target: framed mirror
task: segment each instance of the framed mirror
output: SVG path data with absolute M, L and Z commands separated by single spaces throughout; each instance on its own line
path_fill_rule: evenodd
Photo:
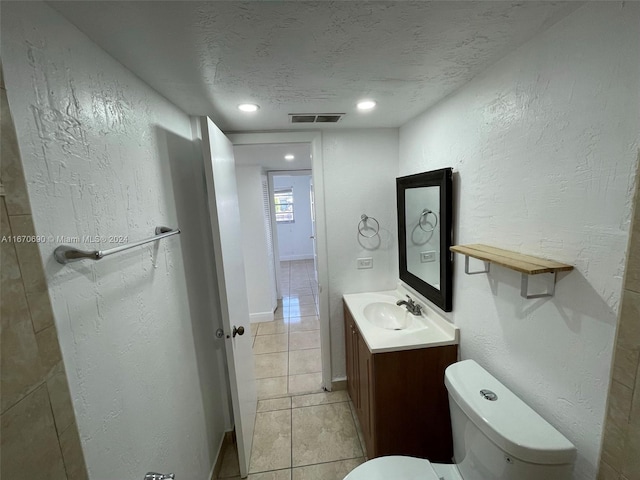
M 447 313 L 452 310 L 452 291 L 453 279 L 452 256 L 450 249 L 452 238 L 452 175 L 452 167 L 396 178 L 399 250 L 399 263 L 400 279 Z

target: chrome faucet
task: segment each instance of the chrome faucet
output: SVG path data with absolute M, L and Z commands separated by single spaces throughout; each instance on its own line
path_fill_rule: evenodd
M 172 473 L 166 474 L 151 472 L 149 472 L 145 475 L 144 480 L 171 480 L 175 479 L 175 475 Z
M 416 316 L 420 316 L 422 312 L 421 311 L 421 305 L 415 303 L 413 299 L 408 295 L 406 296 L 408 300 L 408 301 L 403 300 L 399 300 L 399 301 L 395 303 L 399 306 L 401 305 L 405 305 L 407 310 L 407 311 Z

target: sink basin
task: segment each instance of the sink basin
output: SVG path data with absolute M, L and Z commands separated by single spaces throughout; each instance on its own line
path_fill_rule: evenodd
M 343 295 L 345 310 L 345 318 L 351 318 L 355 324 L 371 353 L 380 353 L 459 344 L 459 328 L 454 325 L 424 302 L 420 302 L 422 309 L 422 315 L 418 316 L 411 315 L 404 307 L 395 305 L 397 301 L 405 299 L 407 295 L 416 296 L 413 292 L 399 286 L 397 290 L 374 292 L 367 292 Z
M 403 330 L 411 326 L 412 322 L 412 316 L 406 309 L 391 303 L 383 302 L 374 302 L 366 305 L 363 312 L 365 319 L 375 326 L 390 330 Z

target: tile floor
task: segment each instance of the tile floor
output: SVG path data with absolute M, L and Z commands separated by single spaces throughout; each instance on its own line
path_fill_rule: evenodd
M 282 293 L 284 298 L 279 299 L 274 321 L 252 324 L 253 344 L 258 394 L 259 399 L 304 393 L 321 392 L 321 366 L 319 321 L 317 314 L 317 285 L 314 278 L 313 261 L 309 260 L 281 262 Z
M 288 396 L 259 400 L 249 471 L 249 480 L 342 480 L 350 471 L 365 461 L 362 444 L 346 391 L 337 391 Z M 222 467 L 218 478 L 228 480 L 240 480 L 236 447 L 232 444 L 224 453 Z
M 283 283 L 283 298 L 276 311 L 276 320 L 259 324 L 251 331 L 254 335 L 254 356 L 259 398 L 249 471 L 249 480 L 342 480 L 347 473 L 364 461 L 364 451 L 359 430 L 346 391 L 322 392 L 319 323 L 317 315 L 317 286 L 314 280 L 312 261 L 295 261 L 281 263 Z M 240 479 L 236 449 L 234 444 L 224 454 L 222 468 L 218 478 L 233 480 Z

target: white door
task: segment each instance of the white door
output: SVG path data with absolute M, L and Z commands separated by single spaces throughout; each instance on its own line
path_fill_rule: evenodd
M 250 329 L 248 300 L 246 287 L 234 159 L 232 144 L 208 117 L 202 117 L 201 124 L 205 172 L 212 229 L 224 333 L 235 427 L 241 477 L 247 478 L 257 405 L 257 397 L 252 348 L 252 337 Z

